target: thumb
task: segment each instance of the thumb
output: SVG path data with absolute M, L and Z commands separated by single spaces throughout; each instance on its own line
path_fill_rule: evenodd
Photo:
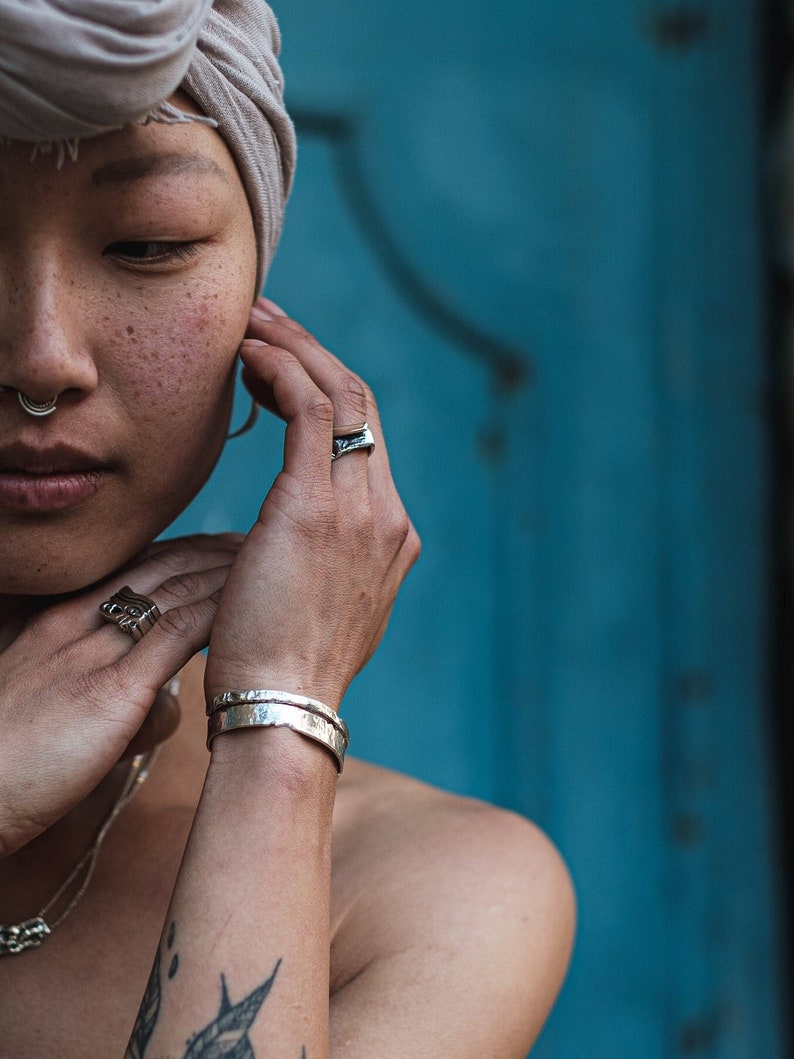
M 178 728 L 181 718 L 181 708 L 177 696 L 164 688 L 160 688 L 156 694 L 151 707 L 138 731 L 126 748 L 120 759 L 122 761 L 129 760 L 135 755 L 147 752 L 170 737 Z

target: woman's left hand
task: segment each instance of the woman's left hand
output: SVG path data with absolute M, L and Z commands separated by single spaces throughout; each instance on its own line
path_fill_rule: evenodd
M 419 540 L 393 484 L 376 404 L 369 388 L 292 319 L 266 299 L 257 300 L 241 350 L 246 384 L 257 401 L 287 421 L 283 468 L 275 480 L 229 572 L 211 635 L 205 682 L 209 698 L 229 688 L 274 688 L 315 696 L 336 709 L 351 680 L 368 660 L 382 636 L 398 589 L 419 553 Z M 362 449 L 331 462 L 334 427 L 357 426 L 367 421 L 376 441 L 372 454 Z

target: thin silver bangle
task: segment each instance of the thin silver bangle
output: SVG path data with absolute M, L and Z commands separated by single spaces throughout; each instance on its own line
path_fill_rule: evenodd
M 206 706 L 207 715 L 210 716 L 219 710 L 238 705 L 256 703 L 278 703 L 295 706 L 322 717 L 337 728 L 347 742 L 349 742 L 349 731 L 346 724 L 335 711 L 319 700 L 295 693 L 269 689 L 253 690 L 228 690 L 214 697 Z
M 256 727 L 286 727 L 321 744 L 335 756 L 338 773 L 342 772 L 345 754 L 349 741 L 336 726 L 318 714 L 296 705 L 274 702 L 262 703 L 241 703 L 216 710 L 208 719 L 207 749 L 211 748 L 212 740 L 219 734 L 241 728 Z

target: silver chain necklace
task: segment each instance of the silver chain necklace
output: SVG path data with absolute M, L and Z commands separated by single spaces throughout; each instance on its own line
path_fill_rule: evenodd
M 0 956 L 18 954 L 29 949 L 38 947 L 72 912 L 83 896 L 92 878 L 101 846 L 108 832 L 119 815 L 148 777 L 150 769 L 159 748 L 157 747 L 147 753 L 134 756 L 123 787 L 101 827 L 93 844 L 45 906 L 33 917 L 20 923 L 9 925 L 0 924 Z M 52 922 L 48 924 L 45 918 L 82 875 L 82 881 L 73 897 Z

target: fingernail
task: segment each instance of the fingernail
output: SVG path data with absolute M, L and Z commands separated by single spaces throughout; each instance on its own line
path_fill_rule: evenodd
M 271 300 L 261 295 L 258 300 L 258 304 L 262 305 L 269 312 L 274 315 L 283 317 L 287 316 L 287 313 Z
M 265 310 L 265 309 L 258 304 L 255 304 L 249 312 L 252 317 L 266 321 L 270 321 L 273 319 L 273 315 Z
M 241 343 L 239 349 L 240 353 L 248 350 L 252 351 L 260 348 L 267 347 L 268 343 L 255 339 L 244 339 Z

